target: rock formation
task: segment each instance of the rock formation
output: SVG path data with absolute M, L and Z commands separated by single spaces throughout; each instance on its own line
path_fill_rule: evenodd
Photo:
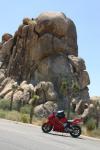
M 84 110 L 81 116 L 83 118 L 84 124 L 87 120 L 88 122 L 88 119 L 92 117 L 93 118 L 94 118 L 96 123 L 96 127 L 97 129 L 100 125 L 100 97 L 94 96 L 96 97 L 91 97 L 89 103 L 85 105 L 83 106 L 85 106 L 84 109 Z
M 32 19 L 28 18 L 23 19 L 23 22 L 13 36 L 9 34 L 5 34 L 2 36 L 2 40 L 0 44 L 0 97 L 9 97 L 11 93 L 11 86 L 10 86 L 12 82 L 16 81 L 23 91 L 17 91 L 19 96 L 23 95 L 21 92 L 27 93 L 26 96 L 30 90 L 29 84 L 31 84 L 31 88 L 37 85 L 36 89 L 41 98 L 41 87 L 39 82 L 43 81 L 46 89 L 47 90 L 45 102 L 55 100 L 57 104 L 59 101 L 63 101 L 60 96 L 60 86 L 64 77 L 65 79 L 67 75 L 71 75 L 76 84 L 78 85 L 79 89 L 78 95 L 74 95 L 78 103 L 81 99 L 85 101 L 89 100 L 88 86 L 90 83 L 88 72 L 86 70 L 85 61 L 81 58 L 78 57 L 77 34 L 75 25 L 72 20 L 68 18 L 62 13 L 45 12 L 39 15 L 36 19 Z M 43 101 L 42 98 L 39 100 L 39 104 L 42 104 Z M 21 83 L 25 80 L 27 81 L 26 85 Z M 17 94 L 13 97 L 16 99 Z M 10 77 L 11 81 L 8 81 Z M 26 91 L 24 90 L 26 86 Z

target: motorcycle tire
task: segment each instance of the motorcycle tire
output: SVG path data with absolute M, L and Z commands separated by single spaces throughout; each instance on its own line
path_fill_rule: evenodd
M 70 135 L 75 138 L 79 137 L 81 134 L 81 130 L 80 126 L 75 125 L 73 126 L 72 127 L 72 131 L 71 129 Z
M 44 123 L 42 126 L 42 130 L 44 133 L 48 133 L 52 130 L 52 126 L 48 125 L 50 124 Z

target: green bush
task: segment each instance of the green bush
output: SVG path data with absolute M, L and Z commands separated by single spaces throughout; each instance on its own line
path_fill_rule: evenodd
M 20 112 L 24 114 L 30 114 L 30 105 L 26 104 L 28 105 L 26 105 L 22 107 L 21 108 Z
M 6 116 L 6 119 L 16 121 L 20 121 L 21 120 L 20 117 L 20 113 L 16 111 L 9 111 Z
M 13 110 L 17 110 L 18 106 L 17 102 L 15 101 L 13 101 L 13 105 L 12 108 Z
M 86 125 L 87 130 L 90 131 L 94 130 L 96 127 L 96 123 L 95 119 L 91 118 L 87 120 Z
M 100 138 L 100 128 L 96 129 L 92 131 L 92 135 L 93 137 L 97 137 Z
M 17 112 L 19 111 L 13 111 L 15 110 L 11 111 L 7 111 L 0 109 L 0 118 L 2 118 L 15 121 L 26 123 L 29 123 L 29 115 L 28 114 L 24 114 Z
M 7 110 L 9 110 L 10 105 L 10 101 L 8 100 L 1 99 L 0 102 L 0 109 Z
M 30 122 L 29 121 L 29 116 L 26 114 L 21 114 L 21 122 L 26 123 Z
M 0 109 L 0 118 L 5 118 L 6 116 L 6 112 L 4 110 Z

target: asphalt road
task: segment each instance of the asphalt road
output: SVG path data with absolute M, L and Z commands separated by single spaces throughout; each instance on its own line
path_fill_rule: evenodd
M 81 137 L 76 139 L 71 137 L 70 135 L 63 134 L 63 137 L 61 133 L 56 133 L 56 135 L 53 131 L 51 134 L 46 134 L 42 132 L 40 127 L 36 126 L 29 125 L 6 120 L 0 119 L 0 150 L 100 150 L 100 140 L 91 139 L 81 136 Z

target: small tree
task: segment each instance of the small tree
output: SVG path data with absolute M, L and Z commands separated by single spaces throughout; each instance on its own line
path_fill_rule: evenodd
M 37 95 L 33 95 L 29 102 L 30 105 L 31 103 L 30 116 L 30 123 L 32 124 L 33 115 L 34 109 L 34 108 L 37 104 L 37 102 L 39 98 L 39 96 Z
M 100 118 L 100 103 L 98 102 L 96 102 L 96 109 L 95 107 L 96 111 L 95 109 L 96 113 L 96 117 L 95 115 L 96 119 L 96 128 L 99 128 Z
M 10 109 L 9 107 L 10 111 L 12 111 L 13 100 L 13 96 L 18 86 L 16 81 L 12 86 L 12 93 L 10 103 Z
M 46 96 L 46 92 L 44 88 L 42 82 L 41 84 L 41 88 L 43 95 L 43 106 L 44 108 L 44 103 L 45 103 L 47 99 Z
M 22 105 L 22 98 L 19 100 L 17 100 L 17 110 L 19 113 Z
M 67 104 L 67 117 L 69 120 L 70 113 L 70 109 L 71 95 L 72 97 L 71 93 L 72 95 L 71 88 L 72 84 L 72 80 L 71 80 L 69 75 L 68 75 L 62 79 L 61 86 L 61 92 L 62 92 L 64 97 L 65 97 Z M 65 105 L 66 105 L 66 104 L 65 103 Z
M 73 97 L 74 97 L 78 95 L 79 95 L 79 91 L 80 91 L 79 85 L 75 82 L 73 82 L 72 89 L 73 95 L 72 93 Z
M 67 105 L 67 117 L 69 120 L 70 114 L 70 108 L 71 110 L 70 106 L 72 98 L 79 92 L 79 87 L 76 82 L 75 82 L 72 74 L 69 74 L 65 77 L 64 78 L 62 81 L 61 86 L 61 90 L 63 94 L 64 97 L 66 97 Z

